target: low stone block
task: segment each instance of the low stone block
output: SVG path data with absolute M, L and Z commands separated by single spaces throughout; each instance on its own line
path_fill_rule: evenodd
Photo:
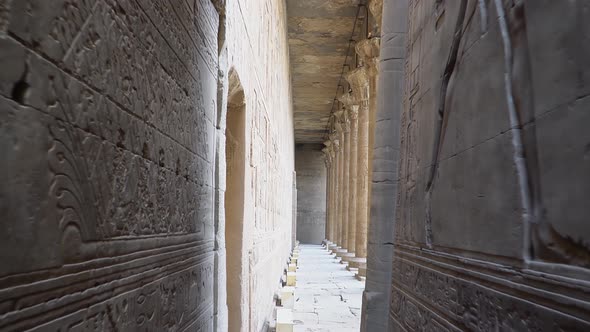
M 296 284 L 296 273 L 294 272 L 287 272 L 287 286 L 295 286 Z
M 281 304 L 283 308 L 288 308 L 292 309 L 294 306 L 295 301 L 294 298 L 294 287 L 290 286 L 287 286 L 282 288 L 280 292 Z
M 343 255 L 348 253 L 347 250 L 348 249 L 340 249 L 335 252 L 337 257 L 341 258 Z
M 277 311 L 276 328 L 276 332 L 293 332 L 293 316 L 292 309 L 284 308 L 278 308 Z
M 292 263 L 291 262 L 288 266 L 288 272 L 296 272 L 297 266 L 296 264 Z
M 366 279 L 366 264 L 362 264 L 358 269 L 358 271 L 356 275 L 356 278 L 361 281 L 367 280 Z
M 355 254 L 351 252 L 343 253 L 341 257 L 342 259 L 341 263 L 344 264 L 349 264 L 350 261 L 355 258 Z
M 354 257 L 355 258 L 350 258 L 348 259 L 349 265 L 349 267 L 358 269 L 362 264 L 366 264 L 367 261 L 366 258 L 362 258 Z

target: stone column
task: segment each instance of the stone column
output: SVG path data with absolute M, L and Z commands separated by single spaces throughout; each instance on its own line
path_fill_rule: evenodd
M 336 245 L 336 249 L 340 247 L 340 187 L 340 139 L 338 139 L 338 134 L 334 132 L 332 139 L 332 143 L 334 147 L 334 196 L 333 200 L 334 204 L 334 230 L 333 228 L 334 236 L 334 244 Z
M 378 65 L 380 42 L 380 37 L 373 37 L 375 38 L 366 39 L 357 43 L 356 47 L 356 51 L 360 58 L 363 64 L 363 66 L 367 68 L 369 87 L 369 111 L 368 158 L 368 176 L 369 182 L 368 191 L 368 207 L 371 207 L 372 189 L 371 183 L 373 168 L 373 156 L 374 138 L 376 118 L 375 119 L 377 104 L 377 87 Z M 369 208 L 367 219 L 370 224 L 370 208 Z
M 389 327 L 389 316 L 393 252 L 394 232 L 398 186 L 398 174 L 400 131 L 400 116 L 403 106 L 403 94 L 406 34 L 408 9 L 408 0 L 385 0 L 383 7 L 383 15 L 380 52 L 377 104 L 373 154 L 371 199 L 367 249 L 367 275 L 361 317 L 361 332 L 390 331 L 393 327 Z M 378 8 L 378 3 L 373 6 Z
M 354 259 L 355 255 L 356 241 L 356 225 L 357 187 L 357 155 L 358 133 L 358 106 L 355 100 L 351 94 L 347 93 L 342 95 L 339 99 L 345 106 L 348 115 L 349 127 L 349 166 L 348 189 L 348 197 L 347 201 L 348 207 L 347 233 L 348 241 L 348 253 L 343 256 L 343 261 L 348 262 Z
M 346 158 L 345 125 L 346 119 L 343 111 L 335 112 L 336 121 L 335 122 L 336 132 L 340 145 L 338 154 L 339 190 L 337 201 L 338 201 L 338 232 L 337 236 L 340 249 L 336 252 L 337 257 L 346 251 L 346 213 L 345 209 L 346 205 L 345 197 L 345 192 L 347 188 L 347 183 L 345 182 L 347 170 Z
M 350 262 L 350 267 L 358 267 L 366 261 L 368 202 L 368 192 L 369 180 L 368 175 L 369 115 L 369 78 L 366 67 L 359 67 L 349 72 L 346 76 L 346 78 L 352 88 L 353 96 L 358 103 L 358 111 L 357 130 L 358 134 L 357 143 L 357 148 L 356 195 L 357 199 L 356 208 L 355 260 Z
M 329 243 L 330 233 L 330 216 L 331 214 L 330 205 L 331 189 L 330 191 L 331 181 L 331 170 L 332 162 L 330 152 L 330 145 L 329 141 L 323 143 L 327 146 L 321 151 L 324 153 L 326 172 L 326 204 L 325 227 L 325 236 L 324 243 L 327 247 Z
M 343 179 L 342 204 L 343 202 L 342 211 L 342 246 L 346 253 L 349 248 L 348 237 L 348 224 L 349 220 L 348 207 L 349 191 L 350 165 L 350 124 L 347 112 L 343 109 L 342 114 L 342 133 L 344 145 L 343 148 Z M 343 254 L 340 256 L 344 256 L 344 252 Z
M 331 210 L 330 233 L 330 240 L 333 245 L 336 241 L 335 238 L 336 210 L 335 204 L 336 197 L 336 173 L 337 175 L 336 168 L 336 153 L 334 145 L 331 140 L 330 153 L 332 162 L 331 171 L 331 197 L 330 195 L 331 201 Z

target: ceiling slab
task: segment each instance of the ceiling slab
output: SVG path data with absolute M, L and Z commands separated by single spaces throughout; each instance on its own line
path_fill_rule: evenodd
M 326 134 L 327 124 L 343 66 L 358 8 L 359 0 L 287 0 L 288 32 L 293 90 L 294 108 L 295 138 L 297 143 L 320 143 L 324 141 Z M 351 45 L 350 55 L 354 52 Z

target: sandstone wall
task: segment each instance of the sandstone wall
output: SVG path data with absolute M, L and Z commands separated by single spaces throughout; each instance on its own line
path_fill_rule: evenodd
M 461 1 L 436 1 L 414 0 L 409 2 L 408 50 L 406 63 L 404 107 L 401 117 L 401 140 L 391 301 L 391 327 L 395 330 L 459 330 L 488 331 L 492 330 L 581 331 L 590 329 L 589 269 L 590 265 L 590 227 L 587 221 L 590 214 L 587 198 L 590 194 L 590 169 L 588 147 L 590 55 L 588 45 L 590 11 L 584 1 L 468 1 L 456 66 L 450 82 L 441 128 L 439 161 L 429 199 L 427 182 L 434 163 L 432 157 L 435 142 L 441 78 L 449 52 Z
M 244 91 L 246 118 L 246 151 L 245 194 L 242 258 L 244 265 L 241 276 L 243 293 L 242 331 L 260 331 L 271 316 L 274 305 L 273 296 L 277 288 L 291 248 L 291 237 L 293 216 L 294 144 L 288 52 L 286 34 L 286 10 L 284 1 L 278 0 L 257 1 L 242 0 L 226 2 L 226 24 L 227 70 L 235 72 Z M 233 84 L 231 75 L 229 75 L 229 90 Z
M 247 207 L 245 252 L 249 261 L 244 277 L 249 303 L 256 303 L 250 315 L 252 330 L 258 331 L 271 311 L 272 295 L 290 246 L 293 146 L 289 80 L 284 32 L 284 9 L 281 1 L 263 2 L 239 1 L 228 7 L 227 42 L 227 63 L 218 61 L 219 14 L 209 0 L 90 0 L 78 1 L 10 0 L 0 1 L 0 123 L 1 148 L 0 205 L 2 228 L 0 235 L 0 330 L 179 330 L 223 330 L 223 271 L 222 200 L 223 150 L 220 111 L 226 90 L 219 89 L 218 76 L 232 66 L 239 74 L 245 93 L 248 129 Z
M 383 1 L 383 14 L 387 19 L 382 20 L 379 66 L 376 119 L 374 137 L 370 210 L 367 245 L 367 273 L 363 301 L 361 331 L 373 332 L 388 331 L 388 318 L 391 289 L 393 244 L 394 240 L 394 225 L 392 221 L 395 215 L 396 207 L 394 203 L 397 196 L 399 184 L 396 180 L 399 162 L 400 130 L 400 116 L 403 104 L 404 68 L 406 47 L 408 0 Z
M 311 144 L 297 144 L 295 152 L 295 165 L 297 177 L 297 240 L 303 243 L 321 244 L 325 237 L 326 209 L 326 171 L 324 155 L 322 151 L 323 145 Z

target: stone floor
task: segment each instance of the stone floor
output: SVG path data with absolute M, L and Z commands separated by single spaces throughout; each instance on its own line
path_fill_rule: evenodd
M 298 265 L 295 293 L 295 304 L 293 314 L 295 324 L 294 332 L 335 332 L 360 331 L 360 315 L 364 282 L 359 281 L 355 278 L 354 273 L 346 270 L 345 265 L 341 264 L 320 245 L 311 245 L 301 244 Z

